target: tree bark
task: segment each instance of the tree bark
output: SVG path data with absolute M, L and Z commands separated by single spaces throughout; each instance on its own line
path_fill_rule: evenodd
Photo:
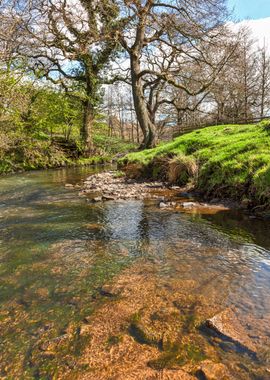
M 82 127 L 81 134 L 83 140 L 84 146 L 84 155 L 86 156 L 90 156 L 93 152 L 93 142 L 92 135 L 94 120 L 94 108 L 92 104 L 90 99 L 88 99 L 84 101 L 84 114 Z
M 141 70 L 140 69 L 140 61 L 137 52 L 131 54 L 131 69 L 132 91 L 133 97 L 135 110 L 138 121 L 144 137 L 140 147 L 144 149 L 147 148 L 153 148 L 156 144 L 156 130 L 155 126 L 152 121 L 147 107 L 147 103 L 143 91 L 143 84 L 139 74 Z

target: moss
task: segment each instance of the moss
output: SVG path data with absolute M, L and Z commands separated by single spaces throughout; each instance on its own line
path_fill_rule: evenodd
M 185 365 L 187 363 L 196 363 L 201 361 L 205 359 L 205 355 L 199 346 L 192 343 L 179 344 L 175 343 L 170 347 L 156 359 L 152 360 L 148 362 L 148 366 L 156 370 L 161 370 L 166 368 L 169 369 Z
M 149 333 L 146 332 L 140 324 L 141 323 L 132 322 L 129 326 L 128 331 L 131 336 L 139 343 L 158 347 L 158 348 L 162 347 L 162 339 L 158 339 L 154 336 Z
M 129 326 L 128 329 L 129 334 L 139 343 L 157 347 L 160 349 L 162 348 L 162 338 L 158 335 L 160 334 L 154 334 L 150 331 L 148 331 L 147 327 L 142 325 L 141 320 L 141 313 L 139 312 L 133 315 Z

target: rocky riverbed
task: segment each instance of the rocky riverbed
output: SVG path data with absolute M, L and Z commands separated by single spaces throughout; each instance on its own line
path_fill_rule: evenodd
M 260 360 L 256 356 L 263 346 L 267 346 L 267 339 L 251 337 L 254 321 L 247 316 L 241 321 L 233 307 L 226 308 L 221 313 L 214 294 L 209 295 L 198 294 L 198 282 L 190 280 L 162 278 L 158 274 L 159 264 L 152 265 L 144 259 L 140 259 L 129 268 L 125 270 L 111 282 L 97 289 L 97 297 L 101 297 L 100 305 L 94 313 L 84 318 L 79 328 L 69 327 L 64 335 L 47 342 L 40 347 L 42 355 L 55 355 L 77 336 L 77 342 L 82 346 L 80 354 L 72 366 L 76 368 L 84 368 L 78 379 L 92 380 L 96 379 L 143 380 L 165 379 L 170 380 L 235 380 L 268 379 L 268 368 L 260 368 Z M 58 379 L 74 379 L 74 370 L 69 368 L 64 374 L 59 372 Z M 221 352 L 221 348 L 227 351 L 228 358 L 224 358 Z M 248 358 L 253 358 L 256 364 L 252 367 Z M 188 242 L 182 243 L 187 249 L 192 248 Z M 236 353 L 243 356 L 241 362 Z M 266 319 L 261 322 L 267 323 Z
M 155 198 L 163 200 L 162 192 L 168 191 L 168 187 L 163 182 L 139 182 L 135 180 L 126 178 L 122 172 L 114 171 L 110 171 L 102 173 L 96 174 L 89 177 L 84 182 L 83 187 L 80 192 L 80 195 L 87 195 L 94 202 L 112 200 L 136 199 Z
M 217 200 L 209 203 L 205 203 L 196 201 L 196 197 L 185 188 L 170 185 L 167 183 L 155 181 L 140 181 L 128 178 L 122 172 L 114 171 L 109 171 L 89 176 L 84 182 L 78 195 L 87 197 L 89 201 L 94 203 L 106 201 L 112 201 L 133 199 L 138 200 L 154 200 L 161 209 L 173 209 L 187 212 L 188 213 L 198 212 L 207 214 L 229 209 L 230 205 L 221 203 Z M 71 187 L 72 185 L 67 184 L 66 187 Z

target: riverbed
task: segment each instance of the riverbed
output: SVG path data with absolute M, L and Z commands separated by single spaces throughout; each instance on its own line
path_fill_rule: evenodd
M 160 209 L 157 203 L 148 200 L 123 200 L 92 203 L 78 195 L 80 184 L 90 175 L 104 169 L 85 167 L 23 173 L 0 178 L 0 379 L 15 379 L 175 379 L 200 378 L 200 365 L 204 362 L 219 363 L 234 379 L 270 379 L 270 221 L 257 219 L 240 211 L 196 212 L 189 213 L 177 210 Z M 204 321 L 225 310 L 233 310 L 256 351 L 254 355 L 217 336 L 204 329 Z M 75 187 L 64 187 L 68 183 Z

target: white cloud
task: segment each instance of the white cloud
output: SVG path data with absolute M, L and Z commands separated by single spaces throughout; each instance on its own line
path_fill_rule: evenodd
M 265 18 L 256 20 L 246 20 L 242 21 L 237 25 L 241 26 L 245 26 L 249 27 L 252 33 L 254 38 L 258 41 L 259 46 L 261 47 L 265 44 L 268 48 L 270 54 L 270 17 L 267 17 L 269 18 Z

